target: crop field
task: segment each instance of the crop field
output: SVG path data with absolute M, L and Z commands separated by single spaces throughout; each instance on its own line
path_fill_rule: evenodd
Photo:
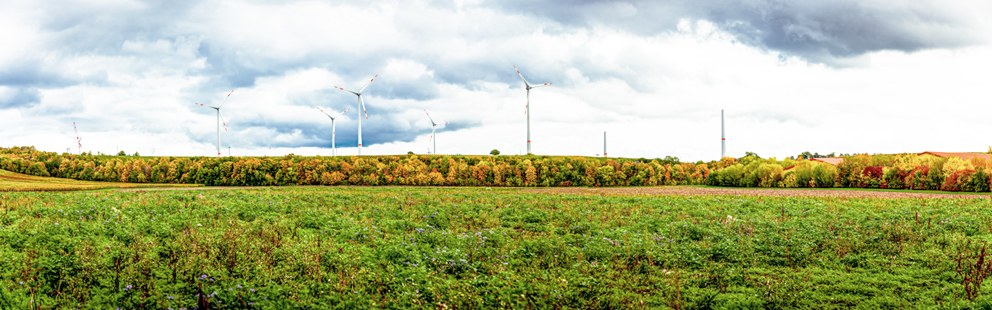
M 732 196 L 602 196 L 528 193 L 515 189 L 451 188 L 278 188 L 204 191 L 0 193 L 0 308 L 5 309 L 167 309 L 408 308 L 621 309 L 784 308 L 829 309 L 979 308 L 992 306 L 992 291 L 981 282 L 992 273 L 985 245 L 992 235 L 992 206 L 988 199 L 910 199 Z
M 201 186 L 196 184 L 158 184 L 144 183 L 140 184 L 132 183 L 123 183 L 88 181 L 84 181 L 27 175 L 4 170 L 0 170 L 0 192 L 7 191 L 69 191 L 119 188 L 138 188 L 161 187 L 190 187 Z

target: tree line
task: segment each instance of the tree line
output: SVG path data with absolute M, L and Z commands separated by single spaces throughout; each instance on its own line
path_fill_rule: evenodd
M 537 186 L 544 187 L 567 186 L 626 186 L 703 185 L 711 169 L 707 163 L 683 163 L 672 157 L 661 159 L 624 159 L 560 156 L 499 156 L 423 155 L 363 156 L 302 156 L 291 154 L 280 157 L 156 157 L 60 154 L 36 150 L 32 147 L 0 148 L 0 169 L 32 175 L 94 181 L 146 183 L 202 184 L 212 186 L 357 185 L 474 186 Z
M 0 169 L 32 175 L 92 181 L 144 183 L 202 184 L 210 186 L 362 185 L 461 186 L 513 186 L 536 187 L 581 186 L 599 187 L 620 186 L 698 185 L 736 187 L 823 188 L 868 188 L 989 192 L 992 181 L 992 161 L 977 156 L 967 160 L 954 157 L 939 157 L 928 154 L 871 155 L 861 154 L 843 156 L 844 161 L 836 165 L 807 159 L 801 154 L 798 159 L 762 158 L 751 152 L 740 158 L 725 157 L 718 161 L 686 163 L 675 157 L 648 159 L 607 158 L 572 156 L 424 155 L 352 156 L 302 156 L 291 154 L 280 157 L 165 157 L 119 156 L 44 152 L 29 147 L 0 148 Z

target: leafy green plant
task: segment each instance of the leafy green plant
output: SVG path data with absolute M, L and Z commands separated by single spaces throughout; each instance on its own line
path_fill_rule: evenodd
M 987 258 L 980 260 L 981 243 L 991 237 L 985 223 L 992 220 L 992 211 L 984 200 L 891 199 L 713 196 L 583 196 L 531 194 L 509 189 L 321 188 L 248 189 L 244 190 L 155 192 L 31 193 L 0 193 L 0 308 L 180 308 L 245 309 L 328 308 L 644 308 L 731 306 L 745 308 L 831 308 L 933 305 L 939 308 L 966 308 L 992 300 L 974 271 L 987 268 Z

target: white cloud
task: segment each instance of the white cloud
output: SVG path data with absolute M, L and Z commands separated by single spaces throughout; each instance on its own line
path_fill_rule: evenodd
M 287 3 L 227 1 L 199 3 L 164 23 L 150 5 L 128 4 L 121 11 L 148 15 L 149 25 L 134 22 L 137 29 L 101 28 L 119 22 L 83 20 L 62 30 L 51 30 L 43 4 L 20 2 L 0 7 L 0 44 L 13 47 L 0 52 L 0 72 L 11 73 L 0 81 L 0 145 L 28 145 L 59 152 L 75 147 L 74 120 L 79 126 L 85 150 L 112 154 L 119 148 L 148 155 L 214 155 L 217 132 L 214 111 L 191 103 L 217 104 L 235 88 L 223 111 L 229 130 L 221 133 L 222 145 L 236 155 L 329 154 L 330 121 L 312 107 L 318 105 L 333 111 L 352 109 L 336 122 L 339 154 L 353 154 L 358 112 L 354 96 L 330 86 L 359 90 L 375 73 L 380 75 L 365 94 L 370 119 L 362 121 L 367 154 L 398 154 L 424 151 L 433 144 L 425 108 L 436 121 L 453 121 L 437 133 L 440 153 L 486 154 L 494 148 L 511 155 L 526 149 L 525 89 L 510 65 L 516 65 L 530 82 L 555 84 L 531 91 L 531 124 L 536 154 L 587 155 L 602 154 L 602 133 L 608 131 L 610 156 L 639 157 L 677 156 L 685 160 L 710 160 L 719 157 L 719 110 L 726 109 L 728 155 L 739 156 L 748 150 L 764 156 L 788 156 L 804 152 L 856 152 L 981 151 L 992 142 L 980 135 L 990 129 L 984 116 L 990 113 L 983 75 L 992 69 L 988 45 L 928 49 L 911 53 L 881 50 L 835 60 L 859 65 L 840 69 L 746 42 L 713 22 L 693 17 L 680 18 L 670 30 L 645 34 L 609 20 L 645 14 L 639 4 L 601 4 L 602 18 L 583 27 L 538 15 L 525 15 L 487 6 L 485 2 L 461 1 L 448 8 L 427 2 L 381 2 L 368 6 L 305 1 Z M 989 37 L 989 26 L 981 24 L 970 30 Z M 121 32 L 104 37 L 106 30 Z M 80 37 L 67 41 L 69 32 Z

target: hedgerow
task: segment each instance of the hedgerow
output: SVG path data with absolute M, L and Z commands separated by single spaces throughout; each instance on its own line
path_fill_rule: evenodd
M 204 184 L 212 186 L 337 185 L 498 186 L 626 186 L 693 185 L 703 184 L 711 168 L 704 164 L 682 163 L 668 159 L 615 159 L 557 156 L 478 156 L 424 155 L 307 157 L 290 154 L 282 157 L 153 157 L 58 154 L 38 151 L 31 148 L 14 147 L 0 150 L 0 169 L 32 175 L 95 181 L 146 183 Z
M 94 181 L 141 183 L 201 184 L 212 186 L 361 185 L 553 187 L 562 186 L 583 186 L 600 187 L 625 186 L 702 185 L 738 187 L 821 188 L 866 188 L 989 192 L 992 187 L 992 162 L 979 157 L 963 160 L 956 157 L 942 158 L 927 154 L 875 155 L 862 154 L 843 157 L 844 161 L 837 165 L 811 160 L 761 158 L 753 154 L 740 158 L 725 158 L 707 163 L 681 163 L 676 158 L 654 159 L 599 158 L 571 156 L 497 156 L 423 155 L 308 157 L 290 154 L 280 157 L 154 157 L 59 154 L 39 151 L 26 147 L 0 148 L 0 169 L 32 175 Z
M 842 162 L 837 165 L 811 160 L 778 160 L 774 158 L 759 158 L 755 156 L 747 156 L 739 159 L 723 158 L 718 166 L 724 167 L 711 170 L 705 184 L 715 186 L 746 187 L 821 188 L 865 188 L 989 192 L 992 184 L 992 162 L 979 157 L 972 157 L 969 161 L 954 157 L 943 158 L 927 154 L 873 155 L 860 154 L 851 156 L 844 156 Z

